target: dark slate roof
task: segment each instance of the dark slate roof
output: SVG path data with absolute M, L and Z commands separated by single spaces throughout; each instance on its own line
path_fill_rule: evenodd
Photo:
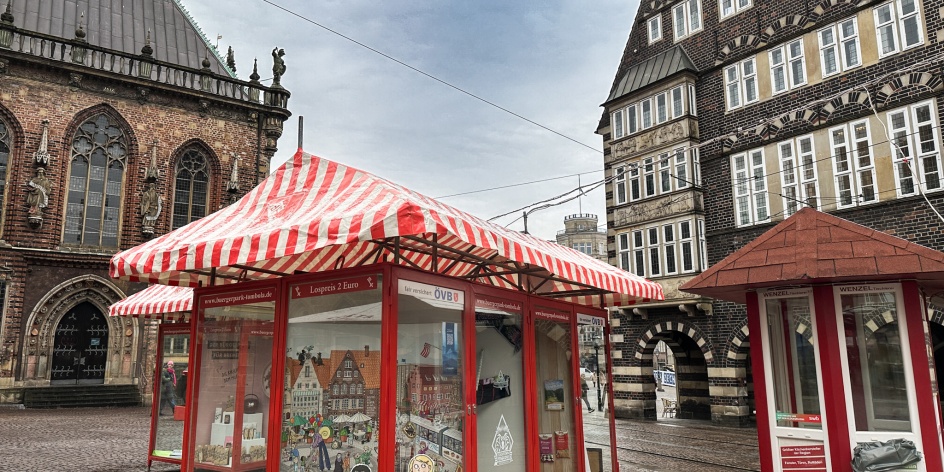
M 86 39 L 90 44 L 131 54 L 140 54 L 149 29 L 154 57 L 159 60 L 199 69 L 208 47 L 212 70 L 219 74 L 234 76 L 179 0 L 13 0 L 14 26 L 27 30 L 68 39 L 74 38 L 80 16 L 85 13 L 84 28 L 87 34 Z M 1 1 L 4 8 L 7 1 Z
M 657 82 L 681 71 L 688 71 L 697 72 L 697 69 L 680 45 L 676 45 L 666 51 L 652 57 L 643 62 L 631 67 L 623 76 L 616 85 L 608 98 L 607 102 L 641 89 L 649 85 Z

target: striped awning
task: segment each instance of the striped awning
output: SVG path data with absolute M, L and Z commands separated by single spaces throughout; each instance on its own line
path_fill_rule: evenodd
M 193 289 L 189 287 L 160 285 L 153 285 L 109 306 L 109 316 L 130 316 L 148 318 L 162 318 L 166 321 L 187 319 L 192 309 Z
M 114 256 L 110 264 L 111 277 L 169 285 L 198 286 L 277 277 L 302 272 L 318 272 L 388 261 L 422 270 L 593 306 L 614 306 L 664 298 L 661 286 L 567 247 L 504 228 L 366 172 L 300 151 L 236 203 L 197 221 Z

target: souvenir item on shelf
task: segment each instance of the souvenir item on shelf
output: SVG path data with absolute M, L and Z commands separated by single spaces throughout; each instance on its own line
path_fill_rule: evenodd
M 556 457 L 561 458 L 570 458 L 569 445 L 569 436 L 568 432 L 564 431 L 556 431 L 554 437 L 555 435 L 555 441 Z
M 257 413 L 259 409 L 260 404 L 260 400 L 258 396 L 252 393 L 245 396 L 244 403 L 244 413 L 249 414 Z
M 541 434 L 539 437 L 539 448 L 542 462 L 551 463 L 555 461 L 553 435 L 551 434 Z

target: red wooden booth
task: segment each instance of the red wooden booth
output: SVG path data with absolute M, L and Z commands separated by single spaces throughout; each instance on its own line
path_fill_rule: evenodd
M 921 461 L 896 470 L 943 471 L 938 367 L 932 350 L 943 341 L 939 328 L 932 328 L 927 308 L 929 299 L 944 290 L 944 254 L 806 207 L 684 285 L 682 290 L 747 305 L 761 467 L 762 472 L 849 471 L 856 444 L 901 439 L 912 441 L 923 457 Z
M 453 471 L 587 471 L 589 462 L 584 441 L 578 331 L 582 325 L 602 326 L 607 353 L 609 331 L 603 306 L 663 298 L 660 286 L 572 250 L 497 226 L 369 174 L 300 152 L 237 203 L 212 215 L 112 258 L 112 275 L 138 281 L 194 287 L 193 332 L 182 463 L 183 471 L 223 471 L 236 470 Z M 609 444 L 597 444 L 613 470 L 618 470 L 613 419 L 609 417 Z M 612 369 L 605 374 L 612 386 Z
M 150 319 L 148 329 L 157 329 L 157 343 L 152 361 L 154 366 L 151 387 L 151 423 L 148 450 L 148 468 L 155 461 L 181 464 L 185 428 L 187 388 L 189 373 L 191 334 L 190 314 L 192 310 L 193 290 L 188 287 L 153 285 L 114 304 L 109 307 L 109 316 L 129 316 Z

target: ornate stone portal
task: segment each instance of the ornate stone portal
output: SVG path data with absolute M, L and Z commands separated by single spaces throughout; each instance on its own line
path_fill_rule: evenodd
M 133 368 L 136 355 L 139 335 L 134 318 L 107 316 L 109 306 L 125 297 L 124 293 L 108 280 L 96 275 L 84 275 L 66 281 L 53 288 L 38 302 L 29 316 L 26 326 L 26 340 L 20 364 L 21 376 L 24 386 L 44 386 L 49 384 L 51 376 L 53 349 L 57 327 L 62 319 L 71 309 L 84 302 L 89 303 L 106 315 L 108 330 L 107 362 L 105 368 L 105 384 L 131 383 L 134 375 Z

